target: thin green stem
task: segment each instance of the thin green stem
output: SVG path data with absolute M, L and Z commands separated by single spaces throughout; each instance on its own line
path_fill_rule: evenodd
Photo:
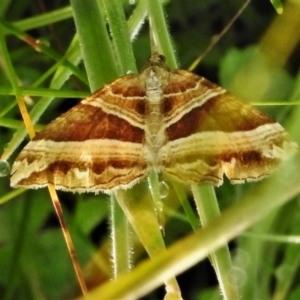
M 129 70 L 135 73 L 137 72 L 134 56 L 127 23 L 125 17 L 123 6 L 121 1 L 117 0 L 101 0 L 106 10 L 107 19 L 109 24 L 111 33 L 113 40 L 114 48 L 116 51 L 116 55 L 118 59 L 119 65 L 119 72 L 118 72 L 120 76 L 126 74 Z
M 103 84 L 111 81 L 118 76 L 116 65 L 111 45 L 103 17 L 96 0 L 87 1 L 81 0 L 71 0 L 71 4 L 73 9 L 76 28 L 80 39 L 81 49 L 87 74 L 88 74 L 89 84 L 92 92 L 100 88 Z
M 13 23 L 13 25 L 23 31 L 34 29 L 65 20 L 71 18 L 72 18 L 72 10 L 71 6 L 68 6 L 48 12 L 32 17 L 20 20 Z
M 224 299 L 239 299 L 239 295 L 238 290 L 236 284 L 232 279 L 231 273 L 234 270 L 232 264 L 229 249 L 227 245 L 225 245 L 209 255 L 216 272 L 218 280 Z M 198 213 L 203 227 L 206 227 L 210 223 L 216 218 L 220 216 L 220 213 L 216 196 L 213 187 L 209 185 L 198 186 L 192 185 L 192 189 L 197 208 Z
M 131 264 L 131 258 L 130 231 L 128 222 L 127 218 L 114 196 L 112 196 L 110 200 L 110 226 L 111 230 L 112 250 L 113 272 L 114 278 L 116 278 L 123 274 L 127 274 L 130 270 Z
M 193 210 L 190 204 L 186 193 L 183 189 L 181 185 L 175 182 L 172 182 L 172 184 L 174 188 L 182 206 L 189 222 L 191 225 L 194 231 L 198 229 L 200 227 L 199 220 Z

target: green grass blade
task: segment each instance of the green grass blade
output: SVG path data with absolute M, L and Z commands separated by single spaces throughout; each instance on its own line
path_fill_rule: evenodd
M 108 83 L 118 76 L 115 62 L 110 41 L 107 32 L 104 20 L 99 8 L 97 1 L 71 0 L 76 28 L 80 39 L 81 49 L 91 89 L 92 92 L 101 87 L 104 83 Z

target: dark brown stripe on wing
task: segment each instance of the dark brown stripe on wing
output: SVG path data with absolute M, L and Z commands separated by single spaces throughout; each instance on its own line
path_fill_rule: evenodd
M 71 170 L 76 168 L 79 172 L 91 171 L 96 174 L 101 174 L 105 172 L 108 168 L 121 169 L 130 169 L 132 168 L 143 169 L 146 167 L 146 163 L 141 163 L 134 161 L 123 160 L 119 159 L 112 160 L 102 161 L 90 163 L 78 161 L 74 161 L 60 160 L 54 162 L 50 164 L 47 168 L 48 171 L 54 174 L 57 173 L 61 173 L 65 175 Z
M 223 183 L 223 173 L 233 183 L 241 183 L 245 181 L 257 181 L 273 173 L 278 166 L 281 160 L 278 158 L 273 158 L 263 157 L 259 151 L 254 150 L 241 153 L 238 152 L 226 153 L 217 156 L 211 155 L 186 156 L 183 160 L 177 160 L 175 165 L 170 165 L 166 164 L 166 169 L 167 173 L 183 182 L 196 184 L 209 183 L 218 186 Z
M 164 94 L 172 94 L 176 93 L 180 94 L 185 92 L 187 90 L 195 88 L 199 80 L 202 78 L 195 74 L 188 72 L 184 70 L 174 70 L 170 72 L 170 77 L 169 84 L 167 84 L 164 88 Z
M 126 185 L 130 186 L 131 182 L 139 180 L 145 176 L 147 167 L 145 162 L 136 162 L 121 160 L 108 161 L 104 162 L 83 163 L 76 161 L 59 160 L 50 164 L 45 170 L 43 170 L 31 173 L 29 177 L 24 178 L 17 183 L 18 186 L 37 186 L 43 186 L 48 183 L 52 183 L 56 186 L 66 190 L 85 189 L 86 192 L 93 192 L 102 190 L 107 192 L 111 189 L 115 188 L 121 185 L 126 187 Z M 84 178 L 78 175 L 78 173 L 83 173 L 85 174 Z
M 137 143 L 141 143 L 144 138 L 144 134 L 143 130 L 137 127 L 133 126 L 125 120 L 114 115 L 103 112 L 101 108 L 86 104 L 82 104 L 80 103 L 70 110 L 46 126 L 44 130 L 37 135 L 33 140 L 39 140 L 43 139 L 48 140 L 52 140 L 57 142 L 80 141 L 95 139 L 110 139 Z
M 112 83 L 97 91 L 85 100 L 87 103 L 96 101 L 100 98 L 107 103 L 119 107 L 128 111 L 137 113 L 141 117 L 145 115 L 145 97 L 146 99 L 145 87 L 141 85 L 137 79 L 136 75 L 128 82 L 122 78 Z
M 268 176 L 273 173 L 281 162 L 281 158 L 271 157 L 273 158 L 266 157 L 262 155 L 259 151 L 249 151 L 242 153 L 227 153 L 220 157 L 220 159 L 224 159 L 223 163 L 223 169 L 224 173 L 227 177 L 233 183 L 240 183 L 246 181 L 256 181 Z M 226 162 L 229 164 L 224 164 Z
M 275 121 L 265 114 L 259 111 L 250 105 L 239 100 L 229 93 L 219 95 L 211 98 L 201 105 L 188 112 L 178 121 L 167 128 L 166 131 L 167 136 L 170 141 L 180 138 L 186 137 L 197 132 L 210 132 L 219 131 L 226 132 L 247 131 L 252 130 L 262 125 L 275 123 Z
M 214 96 L 223 94 L 225 90 L 213 83 L 204 78 L 183 70 L 176 70 L 170 73 L 170 77 L 169 84 L 164 87 L 163 92 L 164 95 L 162 105 L 162 110 L 166 118 L 167 122 L 173 118 L 184 113 L 184 111 L 189 111 L 193 108 L 201 105 L 206 101 Z
M 264 161 L 266 158 L 262 156 L 261 152 L 256 150 L 248 150 L 250 151 L 238 152 L 230 152 L 224 153 L 218 157 L 217 156 L 217 160 L 221 160 L 224 162 L 230 162 L 234 159 L 240 163 L 245 166 L 252 165 L 260 165 L 261 163 L 265 163 L 265 161 Z
M 161 110 L 166 115 L 172 114 L 178 107 L 186 105 L 187 101 L 193 98 L 201 96 L 205 91 L 199 84 L 200 81 L 202 81 L 202 78 L 194 74 L 181 70 L 175 70 L 170 73 L 170 79 L 168 84 L 164 87 L 163 92 L 163 96 L 164 94 Z
M 140 74 L 128 74 L 114 81 L 110 84 L 105 86 L 110 87 L 113 94 L 119 95 L 125 98 L 128 97 L 133 97 L 138 96 L 143 97 L 145 94 L 145 87 L 141 82 L 139 75 Z

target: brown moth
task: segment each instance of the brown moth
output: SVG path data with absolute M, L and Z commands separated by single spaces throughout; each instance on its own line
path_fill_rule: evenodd
M 279 163 L 296 150 L 296 144 L 290 141 L 284 128 L 267 115 L 241 100 L 217 85 L 204 78 L 184 70 L 171 70 L 166 66 L 164 56 L 154 53 L 140 73 L 126 75 L 105 86 L 53 121 L 31 141 L 27 145 L 18 156 L 12 168 L 11 186 L 15 187 L 40 188 L 52 182 L 57 189 L 74 192 L 102 192 L 109 193 L 121 188 L 126 190 L 144 178 L 152 171 L 165 174 L 176 180 L 191 184 L 210 183 L 217 186 L 222 185 L 224 173 L 232 183 L 242 183 L 246 181 L 257 181 L 271 174 Z

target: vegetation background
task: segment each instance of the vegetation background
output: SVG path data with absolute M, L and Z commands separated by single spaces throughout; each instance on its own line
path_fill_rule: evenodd
M 284 12 L 279 16 L 269 1 L 253 0 L 247 8 L 226 34 L 196 68 L 194 72 L 215 82 L 270 114 L 288 129 L 295 141 L 300 142 L 298 109 L 299 97 L 299 37 L 300 1 L 283 1 Z M 95 87 L 88 84 L 91 79 L 90 73 L 86 74 L 77 38 L 73 16 L 75 1 L 58 0 L 50 1 L 37 0 L 33 1 L 6 0 L 0 2 L 1 30 L 22 92 L 27 95 L 27 105 L 38 130 L 90 93 Z M 227 182 L 216 190 L 221 212 L 248 197 L 268 203 L 264 198 L 266 189 L 272 190 L 273 203 L 278 203 L 277 208 L 269 205 L 269 214 L 264 213 L 257 222 L 252 212 L 247 217 L 254 225 L 229 244 L 235 269 L 227 276 L 233 276 L 243 299 L 300 299 L 299 270 L 300 259 L 299 242 L 299 158 L 288 171 L 281 174 L 284 190 L 275 181 L 264 185 L 257 183 L 233 186 Z M 8 176 L 0 179 L 0 299 L 70 299 L 80 294 L 70 259 L 47 190 L 11 190 Z M 94 287 L 108 280 L 110 273 L 109 213 L 110 199 L 105 195 L 59 193 L 63 208 L 88 285 Z M 185 69 L 206 49 L 212 38 L 225 27 L 244 2 L 239 0 L 226 1 L 212 0 L 201 1 L 189 0 L 162 1 L 177 60 L 181 68 Z M 2 157 L 12 163 L 18 152 L 28 141 L 11 85 L 11 75 L 7 69 L 7 58 L 0 54 L 0 146 Z M 184 299 L 221 299 L 219 285 L 213 268 L 208 259 L 196 264 L 177 277 Z M 137 68 L 141 69 L 150 54 L 148 25 L 143 23 L 143 12 L 136 13 L 137 2 L 123 1 L 124 12 L 129 23 Z M 170 207 L 166 204 L 165 210 L 168 217 L 165 232 L 165 241 L 167 246 L 184 239 L 192 230 L 183 210 Z M 123 74 L 119 65 L 111 69 L 102 71 L 98 86 Z M 93 63 L 101 69 L 105 60 L 104 49 L 99 47 L 99 56 L 93 56 Z M 134 265 L 148 256 L 135 243 L 134 254 Z M 142 299 L 162 299 L 165 291 L 161 288 L 147 295 Z M 281 207 L 277 196 L 284 195 L 290 202 Z M 89 18 L 89 11 L 83 10 L 79 13 Z M 31 42 L 29 36 L 39 41 L 39 45 Z M 170 201 L 179 201 L 171 192 Z M 141 25 L 141 30 L 134 36 L 137 25 Z M 65 59 L 73 64 L 71 70 Z M 258 185 L 262 187 L 259 194 L 256 189 Z M 260 216 L 260 206 L 256 213 Z M 97 33 L 98 24 L 94 24 Z

